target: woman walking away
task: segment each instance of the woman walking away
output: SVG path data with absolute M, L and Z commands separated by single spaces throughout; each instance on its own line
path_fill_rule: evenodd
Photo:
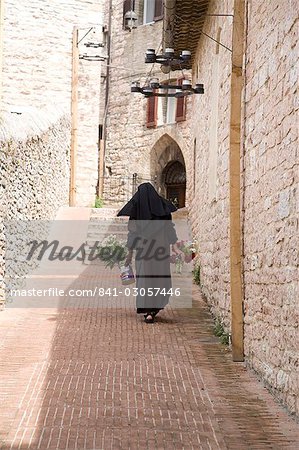
M 168 304 L 172 286 L 171 282 L 170 261 L 170 245 L 176 243 L 177 237 L 171 215 L 177 208 L 169 201 L 160 196 L 150 183 L 143 183 L 138 188 L 138 190 L 128 203 L 119 211 L 118 216 L 129 216 L 127 246 L 130 251 L 126 260 L 126 265 L 131 264 L 134 249 L 135 251 L 136 285 L 137 289 L 136 305 L 137 309 L 137 314 L 144 314 L 145 322 L 153 324 L 156 314 Z M 177 252 L 175 244 L 172 249 Z

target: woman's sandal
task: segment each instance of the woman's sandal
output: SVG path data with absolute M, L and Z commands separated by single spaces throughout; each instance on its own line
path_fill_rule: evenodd
M 146 323 L 154 323 L 154 314 L 147 313 L 149 314 L 144 315 L 144 319 Z

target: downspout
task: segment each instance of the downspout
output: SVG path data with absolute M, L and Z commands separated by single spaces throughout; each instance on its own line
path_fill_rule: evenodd
M 111 36 L 112 14 L 112 0 L 110 0 L 109 3 L 108 27 L 107 34 L 107 57 L 106 78 L 105 101 L 104 111 L 103 130 L 103 141 L 100 147 L 100 163 L 99 186 L 99 196 L 102 197 L 103 193 L 104 184 L 105 162 L 106 147 L 107 137 L 107 116 L 109 103 L 110 77 L 111 50 Z
M 71 96 L 71 135 L 70 158 L 70 181 L 69 204 L 71 206 L 76 206 L 76 186 L 77 164 L 78 133 L 78 83 L 79 63 L 78 32 L 78 27 L 75 26 L 73 29 L 72 42 L 72 73 Z

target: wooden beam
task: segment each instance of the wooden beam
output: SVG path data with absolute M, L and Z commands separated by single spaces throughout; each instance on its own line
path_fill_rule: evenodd
M 70 185 L 69 202 L 70 206 L 76 206 L 76 184 L 77 162 L 78 134 L 78 83 L 79 61 L 78 34 L 78 27 L 73 27 L 72 46 L 72 71 L 71 94 L 71 140 L 70 163 Z
M 232 337 L 232 349 L 233 361 L 244 361 L 244 349 L 243 340 L 244 336 L 243 325 L 243 297 L 242 274 L 242 247 L 241 220 L 241 181 L 240 183 L 241 171 L 240 167 L 241 159 L 241 123 L 242 101 L 243 77 L 244 33 L 244 24 L 245 0 L 234 0 L 234 14 L 232 44 L 232 60 L 230 120 L 230 143 L 229 162 L 230 178 L 229 182 L 230 186 L 230 274 L 231 296 L 231 315 Z

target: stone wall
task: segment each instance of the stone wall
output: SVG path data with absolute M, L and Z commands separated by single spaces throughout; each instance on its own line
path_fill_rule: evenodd
M 168 75 L 163 75 L 158 64 L 153 66 L 144 63 L 144 56 L 147 48 L 154 48 L 161 51 L 162 27 L 162 21 L 149 24 L 141 25 L 131 31 L 123 30 L 123 7 L 121 2 L 114 0 L 112 11 L 112 26 L 111 71 L 105 160 L 106 164 L 104 199 L 107 203 L 124 203 L 132 194 L 132 179 L 133 173 L 137 173 L 140 181 L 152 180 L 160 169 L 158 161 L 156 166 L 152 165 L 154 153 L 158 151 L 160 156 L 163 151 L 174 142 L 178 144 L 183 154 L 187 170 L 191 169 L 190 162 L 188 158 L 189 132 L 189 122 L 191 111 L 192 99 L 188 99 L 187 110 L 187 120 L 179 123 L 159 126 L 152 128 L 146 128 L 146 112 L 147 100 L 140 94 L 131 94 L 130 89 L 131 81 L 140 80 L 142 86 L 151 70 L 151 77 L 155 76 L 162 80 L 167 79 Z M 172 72 L 171 76 L 176 79 L 182 72 Z M 136 7 L 141 6 L 141 2 L 136 2 Z
M 202 290 L 211 306 L 213 313 L 221 319 L 227 329 L 230 330 L 230 288 L 229 235 L 229 171 L 228 167 L 230 112 L 230 87 L 231 53 L 226 49 L 203 35 L 199 43 L 193 68 L 193 76 L 204 83 L 205 93 L 202 97 L 194 97 L 193 109 L 191 115 L 191 143 L 189 157 L 193 165 L 188 185 L 191 199 L 190 215 L 193 231 L 198 243 L 200 251 L 201 279 Z M 207 17 L 204 25 L 205 31 L 208 35 L 215 37 L 227 47 L 231 47 L 232 25 L 232 19 L 227 17 Z M 225 12 L 230 12 L 232 8 L 232 1 L 223 2 L 215 1 L 210 4 L 209 14 L 219 13 L 220 9 Z
M 296 1 L 258 2 L 249 0 L 248 5 L 248 23 L 243 117 L 244 153 L 242 160 L 242 194 L 244 246 L 245 352 L 246 362 L 257 371 L 262 378 L 291 411 L 298 414 L 298 320 L 299 316 L 298 291 L 298 132 L 296 125 L 297 104 L 296 100 L 298 57 Z M 199 240 L 202 289 L 214 314 L 222 320 L 226 329 L 230 331 L 229 238 L 229 182 L 228 159 L 229 153 L 230 77 L 231 57 L 229 52 L 203 35 L 198 45 L 196 62 L 193 69 L 205 86 L 204 98 L 195 98 L 192 114 L 191 140 L 195 153 L 189 157 L 194 161 L 193 184 L 188 184 L 194 195 L 190 211 L 194 235 Z M 207 17 L 204 28 L 207 35 L 220 37 L 220 42 L 231 47 L 232 18 Z M 232 11 L 232 1 L 222 2 L 215 0 L 210 3 L 209 14 Z
M 67 205 L 69 196 L 69 118 L 61 116 L 61 111 L 48 109 L 42 113 L 33 107 L 30 112 L 19 114 L 2 113 L 0 128 L 0 222 L 1 226 L 0 233 L 0 302 L 4 296 L 4 287 L 3 278 L 5 274 L 4 259 L 5 255 L 4 224 L 6 220 L 21 221 L 32 221 L 53 220 L 59 207 Z
M 18 107 L 34 106 L 41 109 L 50 106 L 57 106 L 64 116 L 70 115 L 71 99 L 72 47 L 72 34 L 73 26 L 79 26 L 79 40 L 86 34 L 90 27 L 95 27 L 97 41 L 102 39 L 101 33 L 103 22 L 100 0 L 72 0 L 65 2 L 58 0 L 47 1 L 43 0 L 5 0 L 4 19 L 3 54 L 3 107 L 9 111 L 14 111 Z M 100 116 L 100 85 L 101 63 L 80 60 L 79 79 L 78 157 L 77 196 L 77 205 L 88 206 L 94 203 L 98 174 L 98 127 L 102 120 Z M 91 53 L 83 44 L 92 38 L 91 33 L 79 45 L 80 53 Z M 102 49 L 97 49 L 98 54 Z
M 242 127 L 244 154 L 240 162 L 242 169 L 242 225 L 244 236 L 245 357 L 247 362 L 278 395 L 291 412 L 298 412 L 298 379 L 294 375 L 298 369 L 298 288 L 298 200 L 298 151 L 295 96 L 298 61 L 298 45 L 296 41 L 296 1 L 268 2 L 249 0 L 245 81 Z M 129 179 L 134 172 L 145 178 L 152 178 L 168 162 L 177 147 L 181 149 L 187 169 L 187 201 L 193 233 L 198 242 L 202 289 L 214 315 L 219 318 L 229 333 L 231 326 L 230 292 L 229 209 L 229 159 L 231 52 L 204 35 L 200 39 L 192 72 L 193 81 L 204 83 L 205 95 L 188 99 L 187 120 L 182 123 L 147 129 L 145 125 L 146 117 L 146 100 L 140 95 L 130 93 L 130 81 L 138 79 L 143 83 L 150 68 L 143 63 L 145 48 L 158 48 L 162 38 L 162 22 L 142 25 L 131 32 L 122 29 L 122 4 L 114 1 L 112 23 L 112 64 L 107 137 L 106 162 L 107 168 L 106 201 L 122 203 L 131 195 Z M 207 16 L 203 30 L 228 48 L 232 45 L 233 17 Z M 209 14 L 233 13 L 233 0 L 210 0 Z M 154 66 L 151 75 L 161 77 L 160 69 Z M 166 155 L 165 149 L 172 149 Z
M 298 336 L 299 332 L 298 251 L 299 246 L 298 231 L 299 194 L 298 123 L 298 2 L 294 1 L 249 2 L 246 64 L 245 143 L 244 166 L 244 266 L 245 313 L 245 352 L 248 363 L 257 370 L 278 395 L 291 411 L 299 413 L 299 383 L 298 378 L 299 356 L 298 352 L 299 344 Z

